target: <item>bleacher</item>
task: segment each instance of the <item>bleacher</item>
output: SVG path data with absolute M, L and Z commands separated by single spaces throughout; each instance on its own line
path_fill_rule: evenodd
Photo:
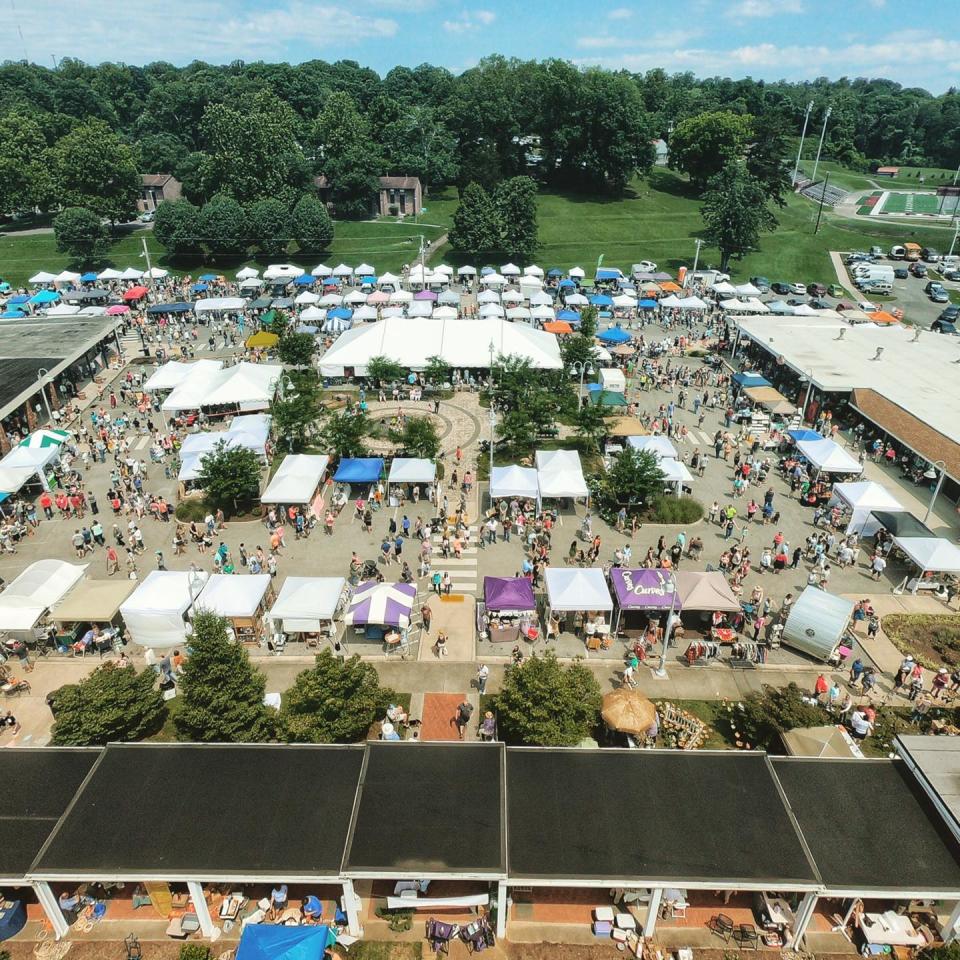
M 826 205 L 832 207 L 841 202 L 848 196 L 848 192 L 840 188 L 821 182 L 809 181 L 800 188 L 800 192 L 808 198 L 818 203 L 822 202 Z

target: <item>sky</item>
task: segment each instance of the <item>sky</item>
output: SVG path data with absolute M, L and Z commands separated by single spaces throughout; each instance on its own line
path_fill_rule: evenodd
M 0 15 L 5 57 L 48 64 L 67 56 L 93 63 L 108 60 L 139 64 L 162 59 L 180 66 L 198 58 L 215 64 L 241 60 L 289 61 L 353 59 L 384 74 L 394 66 L 430 62 L 460 72 L 490 54 L 540 59 L 554 57 L 640 72 L 659 65 L 669 72 L 690 71 L 699 76 L 751 77 L 768 80 L 880 76 L 938 93 L 960 84 L 960 0 L 931 5 L 919 18 L 906 15 L 911 6 L 902 0 L 576 0 L 335 0 L 163 0 L 2 0 Z

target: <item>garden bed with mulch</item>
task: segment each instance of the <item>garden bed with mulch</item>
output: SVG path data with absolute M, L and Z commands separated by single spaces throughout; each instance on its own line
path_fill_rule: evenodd
M 960 615 L 918 614 L 893 614 L 882 618 L 882 629 L 891 642 L 903 653 L 912 655 L 917 662 L 928 669 L 936 669 L 944 665 L 951 669 L 960 664 Z

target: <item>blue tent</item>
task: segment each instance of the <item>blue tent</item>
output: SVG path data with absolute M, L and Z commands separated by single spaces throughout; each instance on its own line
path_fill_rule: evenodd
M 598 334 L 598 339 L 606 343 L 621 344 L 629 341 L 633 338 L 630 334 L 619 327 L 611 327 Z
M 657 309 L 658 304 L 656 300 L 648 299 L 643 299 L 638 302 L 638 307 L 642 309 Z
M 550 268 L 547 272 L 546 276 L 549 278 L 562 277 L 563 273 L 559 268 Z
M 27 303 L 30 299 L 29 295 L 22 294 L 12 297 L 8 301 L 8 306 L 14 306 Z
M 612 298 L 603 294 L 597 294 L 589 298 L 590 303 L 595 306 L 612 306 L 613 302 Z
M 0 291 L 7 291 L 11 289 L 11 285 L 6 281 L 2 281 L 0 284 Z
M 339 319 L 352 319 L 352 310 L 342 307 L 338 307 L 329 311 L 327 315 L 328 318 Z
M 322 279 L 323 286 L 338 286 L 342 283 L 341 278 L 330 275 Z
M 41 305 L 54 302 L 60 298 L 60 294 L 55 291 L 49 290 L 40 290 L 29 299 L 29 303 Z
M 310 274 L 302 274 L 295 279 L 295 284 L 299 286 L 312 286 L 317 280 Z
M 377 277 L 370 275 L 360 277 L 361 285 L 374 285 L 377 281 Z
M 21 319 L 25 316 L 24 312 L 15 308 L 13 309 L 8 309 L 0 315 L 0 319 Z
M 97 282 L 98 276 L 96 272 L 91 271 L 85 273 L 81 275 L 80 280 L 85 283 L 90 282 Z
M 334 477 L 334 481 L 348 483 L 373 483 L 377 481 L 383 472 L 384 462 L 382 458 L 342 458 Z
M 243 929 L 235 960 L 322 960 L 326 948 L 336 941 L 327 925 L 288 926 L 273 924 L 249 924 Z
M 576 283 L 572 279 L 566 278 L 559 282 L 558 287 L 563 288 L 576 288 Z
M 201 292 L 206 292 L 208 289 L 208 285 L 205 283 L 197 283 L 192 286 L 191 290 L 198 293 Z
M 787 430 L 788 435 L 796 442 L 816 441 L 822 439 L 822 435 L 813 430 L 805 429 Z
M 564 321 L 573 323 L 577 323 L 581 322 L 580 314 L 575 311 L 569 309 L 557 311 L 556 319 L 560 321 Z
M 759 374 L 747 372 L 745 373 L 737 373 L 732 378 L 734 382 L 743 388 L 748 388 L 766 386 L 773 386 L 770 382 Z
M 596 275 L 595 277 L 597 281 L 610 280 L 618 280 L 622 275 L 620 269 L 601 268 L 596 271 Z
M 200 275 L 198 279 L 203 282 L 214 281 L 218 279 L 218 275 L 210 273 L 207 273 Z
M 481 276 L 486 276 L 492 274 L 496 272 L 494 268 L 490 266 L 486 266 L 481 269 Z
M 160 314 L 164 313 L 177 314 L 189 312 L 192 310 L 192 304 L 184 302 L 169 302 L 156 304 L 148 307 L 146 312 L 149 314 Z

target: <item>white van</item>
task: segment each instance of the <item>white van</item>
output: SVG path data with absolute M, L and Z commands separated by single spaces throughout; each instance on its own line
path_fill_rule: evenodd
M 873 281 L 867 281 L 863 289 L 871 295 L 888 295 L 892 293 L 892 284 L 884 280 L 877 280 Z

